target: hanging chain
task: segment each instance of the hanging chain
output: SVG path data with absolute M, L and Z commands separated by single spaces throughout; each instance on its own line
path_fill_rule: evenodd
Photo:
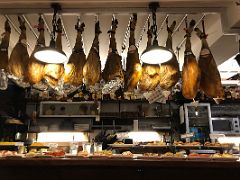
M 54 12 L 52 22 L 53 30 L 51 34 L 53 40 L 54 39 L 55 41 L 55 36 L 57 28 L 57 19 L 56 21 L 57 17 L 56 18 L 57 14 L 57 8 L 54 8 Z
M 152 16 L 153 24 L 151 28 L 152 28 L 152 31 L 154 36 L 154 40 L 158 39 L 157 38 L 157 29 L 156 16 L 156 9 L 153 9 L 152 14 Z
M 136 45 L 137 48 L 139 48 L 141 41 L 142 43 L 143 36 L 147 28 L 147 27 L 149 20 L 150 16 L 151 18 L 151 14 L 149 14 L 145 22 L 144 26 L 141 31 L 139 39 Z
M 130 31 L 130 25 L 133 18 L 132 15 L 131 15 L 129 19 L 129 20 L 126 31 L 124 37 L 124 39 L 122 45 L 122 54 L 126 48 L 127 40 L 128 37 L 129 39 Z

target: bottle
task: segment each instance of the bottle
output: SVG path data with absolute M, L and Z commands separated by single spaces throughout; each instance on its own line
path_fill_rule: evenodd
M 6 90 L 8 86 L 8 79 L 4 69 L 1 69 L 0 72 L 0 90 Z
M 94 154 L 94 139 L 92 139 L 90 149 L 90 154 Z

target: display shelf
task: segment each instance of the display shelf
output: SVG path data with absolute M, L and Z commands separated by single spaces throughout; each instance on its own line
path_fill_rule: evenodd
M 78 117 L 95 118 L 99 119 L 100 111 L 100 102 L 98 101 L 92 101 L 72 102 L 67 102 L 49 101 L 43 101 L 45 102 L 40 102 L 40 110 L 39 117 Z

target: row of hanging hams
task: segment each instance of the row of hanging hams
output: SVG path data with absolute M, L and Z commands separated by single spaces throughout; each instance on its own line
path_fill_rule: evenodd
M 203 33 L 199 28 L 195 28 L 197 35 L 201 40 L 202 44 L 202 48 L 201 48 L 199 60 L 197 62 L 196 58 L 191 49 L 191 41 L 190 37 L 195 25 L 195 21 L 193 19 L 189 25 L 186 29 L 186 40 L 184 56 L 184 62 L 182 72 L 182 92 L 183 96 L 187 99 L 194 99 L 196 96 L 199 89 L 203 91 L 205 95 L 211 98 L 214 98 L 217 103 L 222 99 L 224 99 L 224 90 L 221 83 L 221 79 L 219 71 L 218 71 L 216 63 L 211 52 L 206 39 L 208 37 L 205 33 L 204 24 L 203 20 Z
M 123 70 L 121 58 L 117 51 L 116 40 L 115 36 L 118 24 L 117 19 L 113 19 L 111 29 L 108 31 L 110 39 L 109 50 L 105 66 L 101 73 L 101 64 L 99 52 L 99 36 L 101 33 L 99 21 L 95 25 L 95 34 L 90 51 L 87 57 L 84 52 L 82 38 L 85 25 L 78 20 L 75 26 L 77 33 L 76 42 L 73 50 L 68 62 L 65 66 L 62 64 L 49 64 L 43 63 L 34 58 L 33 53 L 40 48 L 45 46 L 44 29 L 44 20 L 39 16 L 38 30 L 39 34 L 35 48 L 30 58 L 27 51 L 26 29 L 24 20 L 19 17 L 18 20 L 20 25 L 21 33 L 19 39 L 12 52 L 8 61 L 8 53 L 7 49 L 9 45 L 9 41 L 11 29 L 7 20 L 5 26 L 5 32 L 0 47 L 1 47 L 0 66 L 12 75 L 17 78 L 27 82 L 33 85 L 44 81 L 52 87 L 58 86 L 61 80 L 66 84 L 78 87 L 84 83 L 87 87 L 93 86 L 102 79 L 107 83 L 116 80 L 124 84 L 124 91 L 128 92 L 132 92 L 136 89 L 143 91 L 149 91 L 154 90 L 159 84 L 162 89 L 169 90 L 178 82 L 181 75 L 179 69 L 179 65 L 175 54 L 171 60 L 160 65 L 140 64 L 138 49 L 135 43 L 135 31 L 137 20 L 137 14 L 133 14 L 130 23 L 130 27 L 129 45 L 126 64 L 126 71 Z M 185 98 L 190 99 L 194 99 L 199 89 L 203 91 L 208 96 L 214 98 L 223 98 L 224 92 L 221 83 L 220 75 L 218 71 L 217 66 L 207 43 L 205 31 L 201 32 L 197 27 L 195 30 L 202 43 L 200 55 L 198 62 L 191 49 L 191 35 L 195 26 L 195 22 L 193 19 L 186 29 L 186 36 L 185 53 L 182 74 L 182 93 Z M 60 18 L 57 22 L 57 29 L 56 48 L 62 51 L 62 23 Z M 172 51 L 172 35 L 176 24 L 175 20 L 170 26 L 167 25 L 168 38 L 167 36 L 166 47 Z M 147 47 L 151 45 L 153 36 L 149 21 L 147 35 L 148 36 Z

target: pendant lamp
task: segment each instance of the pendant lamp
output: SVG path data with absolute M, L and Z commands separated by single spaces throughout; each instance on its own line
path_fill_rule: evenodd
M 154 37 L 154 39 L 152 45 L 150 46 L 145 50 L 143 52 L 140 59 L 143 63 L 152 64 L 161 64 L 168 61 L 172 59 L 173 55 L 173 52 L 167 48 L 162 46 L 158 46 L 157 33 L 156 14 L 156 11 L 159 6 L 159 3 L 157 2 L 152 2 L 149 4 L 149 8 L 152 12 L 152 18 L 153 22 L 152 29 Z
M 54 10 L 54 12 L 52 22 L 53 30 L 51 34 L 51 38 L 49 47 L 42 47 L 37 51 L 34 53 L 34 57 L 39 61 L 46 63 L 53 64 L 58 64 L 67 62 L 68 59 L 66 55 L 63 51 L 56 49 L 55 36 L 57 27 L 57 23 L 56 19 L 57 11 L 61 9 L 60 5 L 53 2 L 52 7 Z

